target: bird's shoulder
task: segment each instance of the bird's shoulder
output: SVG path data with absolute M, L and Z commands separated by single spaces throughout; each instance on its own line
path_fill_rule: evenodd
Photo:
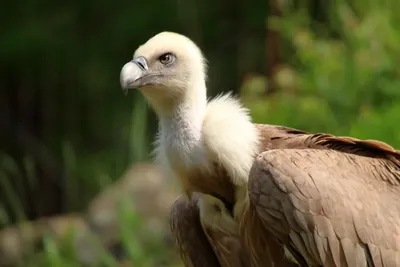
M 256 128 L 258 129 L 261 140 L 261 151 L 265 151 L 273 149 L 302 149 L 306 148 L 319 149 L 326 149 L 333 150 L 345 153 L 369 157 L 385 159 L 400 167 L 400 150 L 397 150 L 388 144 L 384 142 L 376 140 L 364 140 L 352 137 L 344 136 L 337 136 L 325 133 L 312 133 L 288 127 L 282 126 L 262 124 L 255 124 Z
M 229 94 L 225 94 L 217 97 L 208 102 L 202 129 L 202 138 L 204 145 L 210 156 L 212 158 L 227 171 L 229 177 L 234 185 L 242 185 L 247 183 L 248 175 L 254 159 L 257 154 L 259 146 L 257 129 L 251 121 L 248 110 L 242 106 L 238 100 Z

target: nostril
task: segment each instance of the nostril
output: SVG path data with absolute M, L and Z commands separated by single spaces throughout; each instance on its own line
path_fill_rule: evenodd
M 139 66 L 144 69 L 145 68 L 143 64 L 140 62 L 138 62 Z
M 131 61 L 137 64 L 142 70 L 148 70 L 147 62 L 145 58 L 141 56 L 142 57 L 138 57 Z

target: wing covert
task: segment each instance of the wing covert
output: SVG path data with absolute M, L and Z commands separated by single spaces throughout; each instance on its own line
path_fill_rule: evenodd
M 311 266 L 383 266 L 387 267 L 400 266 L 400 196 L 399 187 L 390 182 L 398 179 L 399 171 L 386 159 L 361 156 L 337 151 L 316 149 L 275 149 L 263 153 L 258 156 L 250 174 L 249 189 L 251 200 L 264 224 L 275 236 L 288 245 L 292 245 L 298 250 Z

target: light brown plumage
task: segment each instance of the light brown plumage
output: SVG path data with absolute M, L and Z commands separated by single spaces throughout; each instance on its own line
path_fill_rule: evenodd
M 247 255 L 242 248 L 242 244 L 237 227 L 237 223 L 232 218 L 228 218 L 231 222 L 230 226 L 227 223 L 227 218 L 221 218 L 224 216 L 231 216 L 225 205 L 217 199 L 210 200 L 211 196 L 194 193 L 190 199 L 185 196 L 180 196 L 173 205 L 171 213 L 171 229 L 175 237 L 184 262 L 186 266 L 230 266 L 234 267 L 243 266 L 250 266 L 248 260 Z M 215 205 L 208 206 L 213 200 Z M 204 199 L 207 198 L 204 206 Z
M 327 134 L 309 134 L 303 131 L 281 126 L 267 125 L 256 125 L 262 137 L 262 151 L 267 151 L 259 155 L 250 176 L 249 189 L 251 201 L 246 203 L 241 218 L 241 237 L 244 244 L 243 249 L 248 252 L 248 259 L 252 266 L 275 266 L 289 266 L 294 264 L 285 261 L 279 243 L 283 243 L 301 266 L 398 266 L 399 256 L 400 194 L 398 186 L 400 179 L 400 153 L 385 143 L 372 140 L 360 140 L 348 137 L 338 137 Z M 206 187 L 198 186 L 197 191 L 205 191 Z M 217 178 L 229 180 L 227 176 L 221 175 Z M 197 179 L 207 181 L 207 176 Z M 225 187 L 217 187 L 223 192 Z M 226 203 L 232 203 L 230 198 Z
M 337 137 L 326 134 L 307 134 L 279 126 L 273 135 L 270 126 L 257 126 L 263 131 L 264 143 L 267 151 L 259 155 L 250 174 L 249 191 L 251 200 L 244 210 L 256 210 L 265 228 L 265 232 L 256 234 L 266 236 L 272 233 L 283 244 L 294 249 L 303 256 L 298 261 L 306 261 L 309 266 L 334 266 L 338 267 L 357 266 L 400 266 L 400 190 L 398 186 L 400 181 L 400 152 L 382 142 L 371 140 L 360 140 L 348 137 Z M 246 236 L 246 247 L 257 247 L 258 251 L 253 252 L 252 258 L 266 250 L 253 244 L 252 224 L 248 222 L 248 215 L 244 213 L 241 229 L 242 235 Z M 291 133 L 286 136 L 283 132 Z
M 199 196 L 195 193 L 190 201 L 184 196 L 180 196 L 173 204 L 171 211 L 171 229 L 175 236 L 182 258 L 185 263 L 185 266 L 195 267 L 196 266 L 209 266 L 211 267 L 220 266 L 217 258 L 205 234 L 200 221 L 199 209 L 197 203 L 199 200 Z

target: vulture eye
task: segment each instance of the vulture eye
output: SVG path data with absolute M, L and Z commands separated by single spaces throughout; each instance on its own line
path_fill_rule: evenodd
M 170 53 L 166 53 L 164 54 L 159 57 L 159 61 L 163 64 L 165 65 L 170 63 L 172 62 L 174 58 L 172 54 Z

